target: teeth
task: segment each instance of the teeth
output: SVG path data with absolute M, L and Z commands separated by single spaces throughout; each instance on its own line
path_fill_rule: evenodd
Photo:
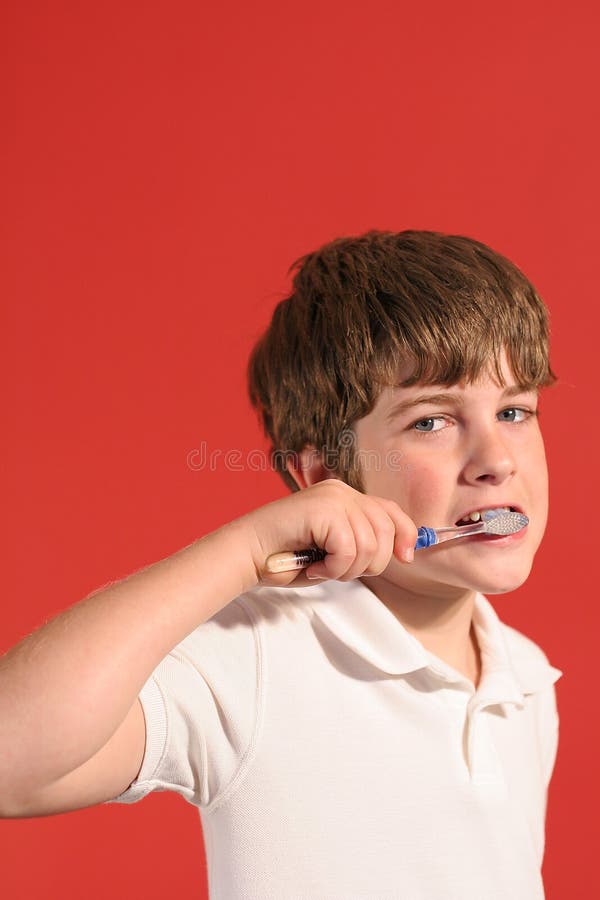
M 468 523 L 469 521 L 476 522 L 480 521 L 484 513 L 489 510 L 482 510 L 473 512 L 458 521 Z M 503 509 L 510 512 L 510 507 L 493 507 L 492 509 Z

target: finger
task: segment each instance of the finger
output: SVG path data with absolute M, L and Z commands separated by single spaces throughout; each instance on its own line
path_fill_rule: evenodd
M 318 576 L 329 579 L 337 579 L 346 572 L 356 557 L 357 550 L 354 533 L 345 511 L 341 511 L 339 516 L 333 521 L 329 520 L 324 525 L 324 533 L 320 534 L 318 529 L 313 529 L 313 538 L 317 546 L 324 548 L 327 554 L 324 560 L 313 564 L 305 569 L 305 574 L 307 578 Z
M 396 535 L 396 526 L 394 521 L 388 513 L 378 504 L 372 504 L 364 511 L 371 524 L 376 540 L 376 549 L 368 565 L 362 575 L 369 576 L 380 575 L 388 566 L 390 561 L 393 557 Z
M 417 527 L 410 517 L 404 512 L 397 502 L 387 498 L 377 497 L 372 497 L 384 510 L 388 515 L 394 524 L 395 530 L 393 550 L 394 556 L 404 563 L 412 561 L 414 556 L 414 548 L 418 538 L 418 531 Z
M 356 506 L 349 509 L 347 515 L 354 534 L 356 549 L 355 558 L 343 574 L 338 576 L 338 581 L 350 581 L 362 575 L 370 566 L 374 557 L 378 551 L 378 541 L 376 533 L 370 520 L 361 507 Z

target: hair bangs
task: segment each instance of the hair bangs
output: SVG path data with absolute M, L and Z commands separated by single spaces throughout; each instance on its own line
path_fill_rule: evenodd
M 501 358 L 504 351 L 516 383 L 525 389 L 536 389 L 552 385 L 557 380 L 549 366 L 546 322 L 535 305 L 512 303 L 510 298 L 488 297 L 478 303 L 473 297 L 468 300 L 436 304 L 424 297 L 416 304 L 383 292 L 378 292 L 386 307 L 386 326 L 365 337 L 362 346 L 371 345 L 372 355 L 368 368 L 378 384 L 408 387 L 415 384 L 452 386 L 461 383 L 470 384 L 487 375 L 491 376 L 500 387 L 506 386 L 501 367 Z

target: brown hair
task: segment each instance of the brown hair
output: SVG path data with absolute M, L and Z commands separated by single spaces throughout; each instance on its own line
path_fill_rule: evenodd
M 418 383 L 450 386 L 462 381 L 471 383 L 492 363 L 499 384 L 504 387 L 499 358 L 504 347 L 516 381 L 525 388 L 548 387 L 557 380 L 549 365 L 548 312 L 532 284 L 514 264 L 484 244 L 467 237 L 428 231 L 407 230 L 399 233 L 371 231 L 361 236 L 337 239 L 295 261 L 289 271 L 294 273 L 291 295 L 277 304 L 269 327 L 251 353 L 248 364 L 248 392 L 263 429 L 271 442 L 271 462 L 291 490 L 299 490 L 284 464 L 308 444 L 338 461 L 333 471 L 358 490 L 364 490 L 352 440 L 346 440 L 355 421 L 370 413 L 384 384 L 398 384 L 396 372 L 407 362 L 413 366 L 411 376 L 400 383 L 403 387 Z

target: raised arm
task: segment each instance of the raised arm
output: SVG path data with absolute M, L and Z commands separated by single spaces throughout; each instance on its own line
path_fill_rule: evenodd
M 139 771 L 144 749 L 145 731 L 143 713 L 137 697 L 143 685 L 160 661 L 184 638 L 233 599 L 256 584 L 256 576 L 242 520 L 236 520 L 170 556 L 78 602 L 11 648 L 0 660 L 0 817 L 41 815 L 78 808 L 110 798 L 126 788 Z
M 414 547 L 418 529 L 394 501 L 364 495 L 336 479 L 329 479 L 256 509 L 155 564 L 85 598 L 21 641 L 0 659 L 0 817 L 42 816 L 110 800 L 126 789 L 139 772 L 144 752 L 145 726 L 138 693 L 163 658 L 186 637 L 235 598 L 261 583 L 283 587 L 309 584 L 304 571 L 266 575 L 263 566 L 269 554 L 314 545 L 326 549 L 327 557 L 309 568 L 324 577 L 346 580 L 384 571 L 394 554 L 400 561 L 403 550 Z

